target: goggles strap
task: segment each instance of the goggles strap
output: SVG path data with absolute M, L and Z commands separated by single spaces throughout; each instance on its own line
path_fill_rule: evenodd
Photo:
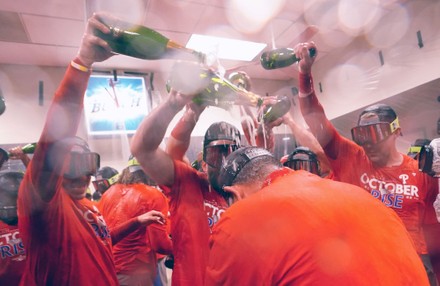
M 108 182 L 110 186 L 114 184 L 118 180 L 119 176 L 119 174 L 117 174 L 112 177 L 108 179 Z
M 396 119 L 390 123 L 390 129 L 391 133 L 394 133 L 397 129 L 401 128 L 400 127 L 399 121 L 397 116 Z

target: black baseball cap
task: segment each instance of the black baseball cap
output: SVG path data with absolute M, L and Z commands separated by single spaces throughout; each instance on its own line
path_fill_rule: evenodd
M 204 137 L 203 150 L 210 143 L 214 141 L 221 140 L 226 140 L 234 142 L 235 145 L 240 146 L 241 136 L 239 130 L 234 126 L 226 122 L 217 122 L 212 124 L 207 130 Z
M 231 186 L 238 175 L 243 168 L 251 161 L 258 158 L 265 156 L 269 157 L 274 158 L 273 154 L 266 149 L 258 147 L 252 146 L 250 147 L 243 147 L 233 152 L 227 156 L 225 161 L 221 168 L 218 179 L 218 183 L 222 188 L 225 186 Z

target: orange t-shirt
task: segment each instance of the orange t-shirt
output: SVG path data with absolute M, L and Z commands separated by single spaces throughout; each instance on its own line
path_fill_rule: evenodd
M 0 285 L 4 285 L 13 286 L 19 285 L 20 280 L 25 266 L 26 252 L 17 226 L 10 225 L 3 223 L 5 222 L 0 221 Z
M 403 163 L 399 166 L 385 167 L 374 167 L 362 148 L 353 142 L 336 133 L 334 139 L 325 150 L 331 164 L 332 169 L 335 175 L 340 181 L 353 184 L 363 188 L 385 205 L 395 211 L 402 220 L 414 241 L 417 250 L 419 254 L 427 254 L 427 247 L 422 227 L 425 212 L 429 209 L 434 208 L 428 202 L 433 193 L 437 193 L 437 189 L 430 183 L 431 177 L 418 171 L 417 161 L 403 154 Z
M 224 214 L 214 229 L 210 243 L 210 254 L 204 285 L 419 285 L 428 285 L 428 279 L 422 263 L 404 226 L 396 214 L 359 187 L 318 177 L 305 171 L 295 171 L 282 169 L 271 174 L 262 190 L 232 205 Z
M 50 202 L 46 203 L 42 201 L 32 183 L 28 180 L 31 176 L 31 170 L 28 169 L 21 186 L 19 196 L 19 225 L 27 255 L 27 261 L 21 285 L 38 285 L 118 285 L 114 266 L 110 233 L 103 217 L 93 203 L 87 199 L 76 201 L 72 200 L 63 189 L 59 189 Z
M 22 286 L 45 285 L 79 285 L 83 286 L 108 285 L 118 285 L 112 254 L 110 233 L 102 216 L 95 205 L 87 199 L 73 200 L 62 187 L 62 174 L 58 173 L 60 164 L 66 160 L 68 154 L 52 148 L 54 144 L 54 138 L 62 139 L 75 135 L 80 121 L 84 95 L 87 85 L 89 74 L 68 66 L 65 76 L 56 92 L 46 117 L 46 122 L 33 157 L 27 169 L 19 190 L 18 201 L 19 231 L 27 253 L 26 266 L 21 282 Z M 45 202 L 42 197 L 51 197 Z
M 172 286 L 186 285 L 191 286 L 203 285 L 203 280 L 205 273 L 209 249 L 209 238 L 211 233 L 211 229 L 218 220 L 227 207 L 226 202 L 221 195 L 215 191 L 210 189 L 206 174 L 197 171 L 187 164 L 180 161 L 174 161 L 175 169 L 175 180 L 172 187 L 161 186 L 165 194 L 169 199 L 171 218 L 171 234 L 173 242 L 174 267 L 172 277 Z
M 129 185 L 119 184 L 112 185 L 104 194 L 98 204 L 98 207 L 101 211 L 111 231 L 118 226 L 133 218 L 152 210 L 156 210 L 161 212 L 166 216 L 168 212 L 168 206 L 166 198 L 159 190 L 145 184 L 138 183 Z M 161 235 L 155 240 L 169 240 L 167 229 L 167 225 L 162 225 L 154 223 L 147 226 L 141 226 L 135 230 L 113 246 L 113 252 L 116 271 L 119 274 L 132 274 L 149 273 L 153 283 L 156 273 L 157 261 L 156 252 L 150 242 L 151 238 L 147 229 L 152 228 L 156 228 Z

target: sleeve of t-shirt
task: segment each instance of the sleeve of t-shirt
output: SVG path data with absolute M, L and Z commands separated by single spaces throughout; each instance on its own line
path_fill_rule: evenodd
M 189 192 L 198 190 L 198 188 L 185 187 L 196 182 L 200 182 L 199 177 L 201 173 L 197 171 L 192 167 L 186 163 L 178 160 L 174 160 L 174 168 L 175 172 L 174 181 L 173 185 L 169 187 L 160 185 L 160 187 L 163 191 L 164 194 L 168 197 L 172 197 L 176 199 L 184 192 Z
M 333 140 L 329 142 L 324 151 L 331 165 L 332 169 L 337 175 L 339 171 L 344 170 L 351 167 L 355 165 L 361 164 L 359 159 L 365 157 L 363 149 L 355 143 L 347 138 L 344 137 L 335 131 L 334 132 Z
M 169 229 L 169 223 L 168 214 L 169 210 L 168 206 L 168 202 L 164 194 L 158 190 L 152 189 L 149 195 L 149 199 L 150 203 L 149 208 L 152 210 L 160 211 L 164 215 L 166 219 L 165 224 L 154 223 L 150 224 L 147 228 L 147 232 L 150 244 L 152 248 L 158 253 L 167 255 L 172 253 L 172 242 L 168 231 Z

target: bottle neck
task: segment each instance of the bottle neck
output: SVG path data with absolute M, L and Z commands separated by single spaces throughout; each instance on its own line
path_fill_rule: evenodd
M 176 54 L 176 58 L 180 60 L 186 60 L 195 61 L 203 64 L 205 61 L 206 55 L 200 52 L 187 48 L 184 46 L 174 41 L 170 40 L 169 40 L 166 47 L 171 53 Z

